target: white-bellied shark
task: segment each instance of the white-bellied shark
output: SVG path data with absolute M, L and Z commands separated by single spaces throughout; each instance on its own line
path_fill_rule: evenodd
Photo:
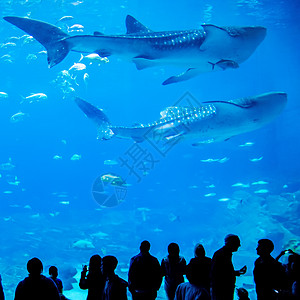
M 199 29 L 191 30 L 155 32 L 149 29 L 128 14 L 126 21 L 127 33 L 122 35 L 105 35 L 97 31 L 92 35 L 80 35 L 70 36 L 54 25 L 32 19 L 10 16 L 3 18 L 32 36 L 47 49 L 49 67 L 53 67 L 64 59 L 70 51 L 85 53 L 96 53 L 103 57 L 115 54 L 134 62 L 138 70 L 153 66 L 172 65 L 187 68 L 184 73 L 169 78 L 163 82 L 164 85 L 187 80 L 203 72 L 208 72 L 233 68 L 238 68 L 240 63 L 248 59 L 265 37 L 266 33 L 266 28 L 259 26 L 240 27 L 236 26 L 221 27 L 213 25 L 201 25 Z
M 75 99 L 76 103 L 85 114 L 97 124 L 98 128 L 98 139 L 105 140 L 109 139 L 114 136 L 121 138 L 132 139 L 137 142 L 141 142 L 147 139 L 160 139 L 161 142 L 172 142 L 184 140 L 190 140 L 192 145 L 196 146 L 205 143 L 223 141 L 237 135 L 255 130 L 263 126 L 271 121 L 282 112 L 287 102 L 287 94 L 282 92 L 272 92 L 266 94 L 229 101 L 212 101 L 204 102 L 200 105 L 196 107 L 169 107 L 160 113 L 161 118 L 154 123 L 130 127 L 116 126 L 112 126 L 104 112 L 87 102 L 79 98 Z

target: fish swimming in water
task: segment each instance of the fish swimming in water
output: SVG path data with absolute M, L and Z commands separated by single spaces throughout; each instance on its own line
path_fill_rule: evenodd
M 171 142 L 185 140 L 192 140 L 192 145 L 197 146 L 204 143 L 208 143 L 226 140 L 234 136 L 260 128 L 271 121 L 281 113 L 285 106 L 287 101 L 287 94 L 282 92 L 273 92 L 251 97 L 228 101 L 209 101 L 201 103 L 198 107 L 170 107 L 163 111 L 159 120 L 153 123 L 144 125 L 139 125 L 131 127 L 117 126 L 112 126 L 104 112 L 87 102 L 77 97 L 75 101 L 81 110 L 98 125 L 98 139 L 107 140 L 115 136 L 121 138 L 132 139 L 137 142 L 141 142 L 147 139 L 159 139 L 163 142 Z
M 127 33 L 119 35 L 105 35 L 99 32 L 94 32 L 94 35 L 69 35 L 56 26 L 36 20 L 12 16 L 3 17 L 4 19 L 32 36 L 46 48 L 48 56 L 48 64 L 50 68 L 61 62 L 67 55 L 71 51 L 83 53 L 96 53 L 102 57 L 106 57 L 115 54 L 135 63 L 138 70 L 154 66 L 171 65 L 186 68 L 185 72 L 171 77 L 164 81 L 163 85 L 179 82 L 190 79 L 200 73 L 236 68 L 243 62 L 249 58 L 266 36 L 266 28 L 259 26 L 249 26 L 245 27 L 233 26 L 219 26 L 208 24 L 201 25 L 199 29 L 172 31 L 164 31 L 156 32 L 151 30 L 129 15 L 126 18 Z

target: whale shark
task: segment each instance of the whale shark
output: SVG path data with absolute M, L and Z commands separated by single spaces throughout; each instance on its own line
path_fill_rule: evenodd
M 202 24 L 199 29 L 170 31 L 153 31 L 138 21 L 129 14 L 126 18 L 127 34 L 115 35 L 106 35 L 97 31 L 92 35 L 77 35 L 71 36 L 62 31 L 59 27 L 37 20 L 13 16 L 7 16 L 3 18 L 32 36 L 47 49 L 48 63 L 50 68 L 61 62 L 67 55 L 71 51 L 83 53 L 96 53 L 102 57 L 117 55 L 134 63 L 139 71 L 149 67 L 170 65 L 185 68 L 184 72 L 178 75 L 172 76 L 163 82 L 164 85 L 185 81 L 201 73 L 238 68 L 240 64 L 249 58 L 266 36 L 266 28 L 259 26 L 248 26 L 244 27 L 234 26 L 218 26 L 210 24 Z
M 271 92 L 251 97 L 247 97 L 229 101 L 209 101 L 203 102 L 197 106 L 168 107 L 160 113 L 160 120 L 147 124 L 141 124 L 130 127 L 118 126 L 112 126 L 108 118 L 102 110 L 80 98 L 75 98 L 76 103 L 86 116 L 95 122 L 98 127 L 98 139 L 103 140 L 107 140 L 115 136 L 119 138 L 131 139 L 139 143 L 151 139 L 159 139 L 160 142 L 164 143 L 188 141 L 194 146 L 209 143 L 223 141 L 237 135 L 258 129 L 275 119 L 283 110 L 287 102 L 287 94 L 283 92 Z

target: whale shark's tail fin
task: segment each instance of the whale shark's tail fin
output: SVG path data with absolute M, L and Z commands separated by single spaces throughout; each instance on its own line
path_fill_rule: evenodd
M 114 134 L 114 132 L 110 129 L 111 125 L 109 120 L 102 110 L 101 110 L 80 98 L 76 97 L 75 100 L 76 103 L 79 107 L 85 114 L 86 116 L 97 124 L 98 128 L 98 134 L 97 138 L 103 140 L 107 140 L 111 138 Z
M 66 57 L 69 52 L 68 44 L 64 39 L 69 36 L 59 28 L 53 25 L 43 22 L 26 18 L 18 17 L 8 16 L 3 19 L 16 26 L 35 38 L 39 42 L 46 48 L 48 56 L 48 64 L 50 68 L 54 66 L 60 62 Z

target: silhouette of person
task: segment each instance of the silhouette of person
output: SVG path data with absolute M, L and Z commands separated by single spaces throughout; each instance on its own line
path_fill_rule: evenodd
M 4 300 L 5 299 L 4 294 L 2 283 L 2 279 L 0 274 L 0 300 Z
M 58 271 L 57 267 L 53 266 L 52 265 L 49 269 L 50 280 L 51 278 L 55 283 L 59 292 L 59 293 L 61 300 L 67 300 L 67 299 L 63 294 L 63 285 L 62 281 L 58 278 Z
M 128 275 L 128 279 L 129 289 L 132 295 L 132 300 L 151 300 L 156 299 L 157 293 L 160 287 L 162 280 L 161 268 L 159 263 L 157 259 L 149 253 L 150 247 L 150 243 L 147 241 L 143 241 L 140 246 L 140 253 L 137 255 L 131 258 L 130 263 Z
M 184 276 L 186 269 L 186 261 L 183 257 L 179 255 L 180 251 L 179 245 L 175 243 L 170 243 L 168 246 L 168 256 L 162 259 L 161 265 L 162 271 L 162 276 L 165 276 L 165 285 L 164 285 L 168 300 L 174 300 L 175 294 L 176 289 L 179 284 L 184 282 Z
M 188 280 L 198 285 L 202 285 L 207 291 L 209 294 L 210 292 L 210 282 L 211 262 L 211 258 L 205 256 L 205 250 L 203 246 L 204 245 L 197 243 L 194 249 L 194 253 L 195 257 L 191 259 L 187 267 L 186 275 Z
M 272 241 L 268 239 L 260 239 L 256 249 L 259 256 L 255 261 L 253 273 L 256 286 L 257 300 L 268 300 L 277 299 L 278 292 L 282 289 L 286 287 L 286 279 L 283 266 L 271 256 L 271 253 L 274 249 L 274 245 Z
M 189 282 L 185 282 L 180 284 L 177 288 L 175 294 L 175 300 L 209 300 L 210 298 L 209 292 L 204 288 L 202 284 L 199 284 L 199 277 L 197 268 L 198 268 L 197 264 L 192 264 L 189 266 L 190 270 L 189 276 L 188 278 Z
M 295 255 L 294 261 L 292 265 L 292 270 L 294 275 L 295 281 L 293 282 L 292 289 L 292 294 L 295 300 L 300 300 L 300 257 L 298 254 L 296 257 Z
M 105 278 L 106 279 L 103 293 L 103 297 L 102 300 L 127 300 L 127 289 L 128 283 L 115 274 L 115 270 L 117 266 L 118 262 L 117 258 L 113 256 L 105 256 L 102 260 L 102 271 Z
M 88 289 L 88 293 L 87 300 L 97 300 L 101 299 L 104 287 L 105 281 L 104 277 L 101 270 L 101 266 L 102 260 L 100 256 L 101 255 L 96 254 L 91 257 L 89 263 L 89 271 L 86 265 L 83 268 L 80 279 L 79 286 L 82 289 Z
M 236 291 L 238 296 L 238 300 L 250 300 L 249 296 L 248 295 L 248 291 L 246 289 L 242 288 L 237 288 Z
M 234 270 L 232 262 L 232 256 L 233 252 L 236 252 L 241 245 L 240 240 L 238 236 L 233 234 L 228 234 L 225 238 L 225 245 L 214 253 L 212 260 L 211 277 L 211 292 L 212 300 L 233 300 L 234 296 L 234 293 L 236 277 L 246 273 L 247 268 L 245 266 L 239 270 Z
M 28 277 L 18 283 L 15 293 L 15 300 L 41 300 L 39 299 L 48 300 L 60 300 L 59 292 L 55 283 L 50 279 L 41 274 L 43 270 L 43 263 L 36 257 L 29 260 L 27 264 L 27 268 L 29 275 Z
M 287 288 L 290 292 L 293 284 L 295 280 L 295 275 L 293 270 L 292 269 L 293 264 L 299 255 L 290 249 L 287 250 L 283 250 L 275 259 L 277 262 L 283 255 L 288 254 L 289 254 L 288 259 L 288 263 L 286 264 L 282 264 L 283 267 L 285 272 L 287 284 Z

